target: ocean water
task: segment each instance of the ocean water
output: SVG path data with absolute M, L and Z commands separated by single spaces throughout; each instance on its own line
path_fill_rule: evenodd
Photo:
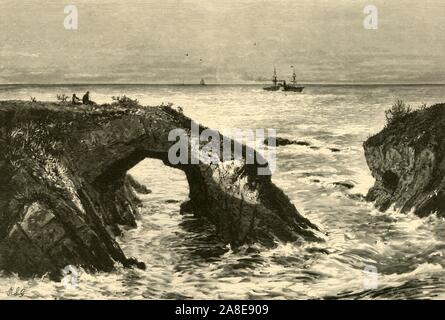
M 201 299 L 384 299 L 445 298 L 445 219 L 434 216 L 422 218 L 389 210 L 381 213 L 361 198 L 374 183 L 363 154 L 362 143 L 366 138 L 382 129 L 385 122 L 384 112 L 395 99 L 402 99 L 414 107 L 445 101 L 445 86 L 308 86 L 303 93 L 264 92 L 260 86 L 114 86 L 43 86 L 0 86 L 0 99 L 29 99 L 31 95 L 39 100 L 55 100 L 56 94 L 77 92 L 78 96 L 87 90 L 91 91 L 93 101 L 111 103 L 111 96 L 124 94 L 148 106 L 171 102 L 183 108 L 185 114 L 206 126 L 221 130 L 232 128 L 248 129 L 275 128 L 278 136 L 309 142 L 311 146 L 282 146 L 277 148 L 277 169 L 272 180 L 284 190 L 301 213 L 318 225 L 326 235 L 326 242 L 299 246 L 283 243 L 272 249 L 257 246 L 255 251 L 244 247 L 234 251 L 214 237 L 211 226 L 179 213 L 179 204 L 188 198 L 188 186 L 183 172 L 165 166 L 158 160 L 146 159 L 131 170 L 131 174 L 153 191 L 150 195 L 141 195 L 144 205 L 137 229 L 128 230 L 118 240 L 125 253 L 146 263 L 147 270 L 130 270 L 117 267 L 115 272 L 91 274 L 80 271 L 78 287 L 72 288 L 51 281 L 46 277 L 24 280 L 14 276 L 0 276 L 0 299 L 8 298 L 6 292 L 11 287 L 25 289 L 24 299 L 176 299 L 180 298 Z M 334 184 L 346 181 L 354 186 L 351 190 Z

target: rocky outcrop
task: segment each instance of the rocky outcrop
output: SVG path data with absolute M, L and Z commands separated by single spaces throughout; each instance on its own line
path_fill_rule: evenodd
M 375 184 L 368 192 L 367 199 L 374 202 L 379 209 L 386 210 L 392 205 L 403 212 L 412 211 L 421 217 L 436 212 L 443 217 L 445 213 L 445 104 L 439 104 L 428 108 L 412 112 L 389 124 L 379 133 L 369 138 L 364 144 L 365 155 L 369 167 L 375 179 Z
M 134 192 L 135 182 L 127 176 L 127 171 L 146 157 L 161 159 L 166 164 L 184 171 L 190 187 L 189 201 L 185 207 L 196 215 L 213 223 L 221 240 L 234 246 L 256 242 L 270 246 L 278 241 L 306 241 L 319 240 L 316 234 L 317 227 L 300 215 L 284 193 L 272 183 L 270 176 L 257 174 L 260 164 L 247 164 L 245 158 L 212 164 L 169 164 L 168 151 L 174 142 L 169 142 L 168 135 L 172 129 L 181 128 L 190 133 L 191 120 L 169 107 L 122 106 L 118 103 L 93 107 L 17 101 L 2 101 L 0 108 L 0 269 L 16 272 L 22 275 L 34 275 L 49 272 L 56 274 L 68 264 L 79 265 L 90 271 L 98 270 L 111 271 L 117 261 L 127 267 L 135 264 L 142 267 L 135 259 L 126 257 L 114 239 L 123 226 L 136 227 L 139 202 Z
M 308 147 L 313 150 L 319 150 L 320 148 L 321 147 L 311 145 L 311 143 L 303 140 L 293 140 L 286 138 L 278 137 L 270 138 L 271 137 L 264 139 L 263 144 L 264 142 L 264 145 L 276 147 L 294 145 Z M 341 151 L 341 150 L 337 148 L 333 147 L 328 147 L 327 149 L 334 153 L 342 152 Z
M 270 145 L 271 140 L 275 143 L 273 145 L 279 147 L 277 146 L 295 145 L 306 146 L 310 146 L 310 143 L 305 141 L 291 140 L 287 138 L 277 137 L 276 136 L 275 141 L 274 141 L 271 139 L 265 139 L 264 142 L 265 145 Z

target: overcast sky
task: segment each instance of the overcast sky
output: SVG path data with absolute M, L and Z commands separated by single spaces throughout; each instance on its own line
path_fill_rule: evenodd
M 335 83 L 386 83 L 445 82 L 445 0 L 377 0 L 373 1 L 353 0 L 155 0 L 83 0 L 44 0 L 0 0 L 0 83 L 183 83 L 197 83 L 202 76 L 210 83 L 241 83 L 270 78 L 275 65 L 282 77 L 290 76 L 292 64 L 296 67 L 298 79 L 304 82 Z M 364 8 L 368 4 L 375 4 L 379 11 L 379 30 L 365 30 L 363 26 Z M 79 29 L 75 31 L 64 30 L 64 7 L 69 4 L 77 5 L 79 15 Z

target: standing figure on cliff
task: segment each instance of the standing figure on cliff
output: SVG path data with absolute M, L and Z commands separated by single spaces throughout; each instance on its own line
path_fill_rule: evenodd
M 81 99 L 80 101 L 80 97 L 79 99 L 75 93 L 74 93 L 72 97 L 72 104 L 82 104 Z
M 90 93 L 88 90 L 83 97 L 82 100 L 83 104 L 88 105 L 92 105 L 96 104 L 94 102 L 90 100 Z

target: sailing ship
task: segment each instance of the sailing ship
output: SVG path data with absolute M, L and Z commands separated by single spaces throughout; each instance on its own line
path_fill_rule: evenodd
M 267 91 L 279 91 L 281 88 L 283 92 L 284 91 L 297 92 L 302 92 L 304 88 L 303 86 L 298 85 L 296 79 L 296 75 L 294 67 L 292 66 L 293 71 L 291 83 L 289 84 L 284 80 L 278 80 L 276 69 L 275 67 L 274 69 L 274 73 L 272 79 L 273 84 L 272 86 L 264 87 L 263 89 Z
M 201 86 L 205 86 L 206 84 L 203 78 L 201 78 L 200 83 Z
M 276 71 L 276 68 L 274 68 L 274 73 L 272 78 L 273 86 L 266 87 L 262 88 L 267 91 L 278 91 L 280 88 L 280 84 L 278 84 L 278 79 Z
M 303 86 L 299 86 L 297 83 L 296 79 L 296 75 L 294 67 L 292 65 L 293 72 L 292 77 L 291 84 L 286 84 L 285 80 L 283 83 L 283 91 L 302 92 L 304 88 Z

